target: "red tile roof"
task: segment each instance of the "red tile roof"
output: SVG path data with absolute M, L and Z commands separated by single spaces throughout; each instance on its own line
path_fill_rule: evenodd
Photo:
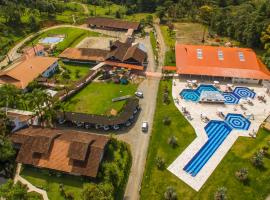
M 28 59 L 24 61 L 19 64 L 14 66 L 7 70 L 0 73 L 0 84 L 8 84 L 6 83 L 12 84 L 21 89 L 22 89 L 26 88 L 28 84 L 44 72 L 52 65 L 59 60 L 58 59 L 58 58 L 49 57 L 35 56 L 33 57 Z
M 104 149 L 109 140 L 109 137 L 69 130 L 46 129 L 36 128 L 27 128 L 19 131 L 11 136 L 13 143 L 20 144 L 20 149 L 16 159 L 17 162 L 44 168 L 52 169 L 69 173 L 74 174 L 92 177 L 96 177 L 98 172 L 99 167 L 104 151 Z
M 242 78 L 259 79 L 263 79 L 270 80 L 270 73 L 266 67 L 257 57 L 254 51 L 250 49 L 246 48 L 239 48 L 221 47 L 207 46 L 185 45 L 176 45 L 176 65 L 178 74 L 205 75 L 210 76 L 229 77 Z

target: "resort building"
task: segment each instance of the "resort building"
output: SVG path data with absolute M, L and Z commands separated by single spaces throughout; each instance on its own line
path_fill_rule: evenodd
M 196 79 L 202 78 L 206 79 L 215 80 L 226 80 L 231 81 L 234 83 L 252 83 L 261 84 L 265 80 L 270 80 L 270 73 L 265 65 L 262 63 L 253 50 L 246 48 L 233 48 L 227 47 L 205 46 L 187 45 L 183 45 L 177 44 L 175 49 L 176 61 L 176 71 L 180 77 L 184 77 Z
M 69 48 L 62 52 L 59 56 L 64 61 L 68 62 L 91 63 L 96 63 L 103 62 L 108 65 L 133 69 L 139 70 L 143 70 L 147 63 L 147 55 L 146 50 L 142 44 L 126 42 L 124 43 L 117 40 L 110 45 L 110 50 L 97 49 L 85 48 Z
M 6 113 L 6 115 L 9 120 L 11 124 L 10 125 L 12 129 L 12 132 L 14 132 L 18 130 L 29 126 L 30 125 L 38 125 L 38 121 L 39 122 L 37 115 L 36 117 L 34 112 L 27 111 L 8 108 L 1 108 L 2 111 Z
M 35 56 L 45 56 L 45 47 L 43 45 L 39 44 L 36 45 L 31 47 L 27 47 L 24 49 L 23 50 L 23 56 L 27 59 L 28 59 Z
M 58 58 L 48 57 L 39 56 L 35 56 L 33 57 L 25 60 L 18 64 L 13 64 L 15 65 L 10 67 L 7 70 L 0 73 L 0 85 L 3 84 L 12 84 L 16 86 L 17 88 L 21 89 L 25 89 L 28 85 L 31 82 L 35 79 L 40 76 L 45 77 L 50 77 L 55 72 L 58 65 Z
M 138 31 L 140 28 L 140 23 L 138 22 L 132 22 L 120 20 L 110 18 L 100 17 L 90 17 L 87 22 L 89 27 L 94 28 L 98 28 L 108 30 L 121 31 L 125 31 L 129 30 L 129 32 Z
M 100 164 L 103 158 L 104 151 L 109 139 L 108 137 L 99 135 L 92 134 L 69 130 L 46 129 L 42 128 L 29 128 L 27 129 L 22 129 L 11 136 L 11 139 L 15 146 L 19 151 L 16 160 L 19 163 L 35 166 L 36 167 L 54 170 L 74 175 L 83 176 L 94 178 L 97 176 Z

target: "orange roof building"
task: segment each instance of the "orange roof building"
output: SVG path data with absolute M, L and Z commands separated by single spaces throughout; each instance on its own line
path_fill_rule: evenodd
M 265 65 L 258 58 L 253 50 L 246 48 L 233 48 L 227 47 L 205 46 L 188 45 L 184 45 L 176 44 L 176 72 L 181 75 L 197 75 L 217 77 L 227 77 L 235 79 L 247 79 L 266 80 L 270 80 L 270 73 Z
M 49 77 L 55 70 L 55 69 L 58 65 L 58 58 L 49 57 L 35 56 L 36 57 L 29 58 L 18 64 L 10 67 L 11 68 L 7 70 L 0 73 L 0 85 L 3 84 L 12 84 L 16 86 L 17 88 L 21 89 L 25 89 L 29 83 L 39 76 L 41 75 L 45 77 Z
M 105 148 L 109 140 L 109 137 L 70 130 L 45 129 L 41 128 L 27 128 L 19 131 L 12 135 L 11 139 L 15 146 L 15 147 L 19 149 L 16 160 L 17 162 L 37 167 L 51 169 L 75 175 L 91 177 L 95 178 L 98 173 L 99 167 L 103 157 Z

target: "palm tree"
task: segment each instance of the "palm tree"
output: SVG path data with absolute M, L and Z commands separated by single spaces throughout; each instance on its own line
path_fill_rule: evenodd
M 165 164 L 165 160 L 159 156 L 157 156 L 156 159 L 156 164 L 158 169 L 160 170 L 164 169 Z
M 242 168 L 237 171 L 235 173 L 236 178 L 240 181 L 243 182 L 247 181 L 248 177 L 248 170 L 246 168 Z
M 226 192 L 227 194 L 227 189 L 224 187 L 220 187 L 222 188 L 218 188 L 217 192 L 216 192 L 214 197 L 215 199 L 216 200 L 226 200 L 227 199 L 227 195 Z
M 178 146 L 178 141 L 177 137 L 173 136 L 170 136 L 168 139 L 168 144 L 172 146 L 174 148 Z
M 251 159 L 252 164 L 256 167 L 261 168 L 259 167 L 263 167 L 264 164 L 263 161 L 264 156 L 262 152 L 258 151 L 258 153 L 257 151 Z
M 167 200 L 177 200 L 177 194 L 175 190 L 176 189 L 171 186 L 169 186 L 166 188 L 166 192 L 164 194 L 164 198 Z

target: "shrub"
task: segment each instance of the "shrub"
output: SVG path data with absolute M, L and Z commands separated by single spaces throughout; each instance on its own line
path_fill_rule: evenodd
M 178 141 L 177 137 L 173 136 L 170 136 L 168 139 L 168 144 L 172 146 L 174 148 L 178 146 Z
M 216 200 L 226 200 L 227 199 L 227 195 L 226 192 L 227 194 L 227 189 L 224 187 L 220 187 L 222 188 L 218 188 L 217 192 L 215 193 L 214 198 Z
M 241 168 L 243 169 L 239 169 L 239 170 L 235 172 L 235 175 L 238 180 L 242 182 L 246 182 L 248 179 L 248 170 L 245 168 Z
M 156 163 L 157 167 L 159 170 L 163 170 L 165 166 L 165 160 L 159 156 L 157 156 L 156 159 Z
M 175 188 L 171 187 L 173 186 L 168 186 L 165 193 L 164 194 L 164 198 L 167 200 L 177 200 L 177 194 Z
M 263 156 L 262 152 L 259 151 L 255 153 L 251 159 L 251 162 L 254 166 L 259 168 L 264 166 L 263 159 L 264 156 Z
M 163 122 L 164 125 L 170 125 L 171 123 L 171 119 L 168 117 L 164 117 Z

